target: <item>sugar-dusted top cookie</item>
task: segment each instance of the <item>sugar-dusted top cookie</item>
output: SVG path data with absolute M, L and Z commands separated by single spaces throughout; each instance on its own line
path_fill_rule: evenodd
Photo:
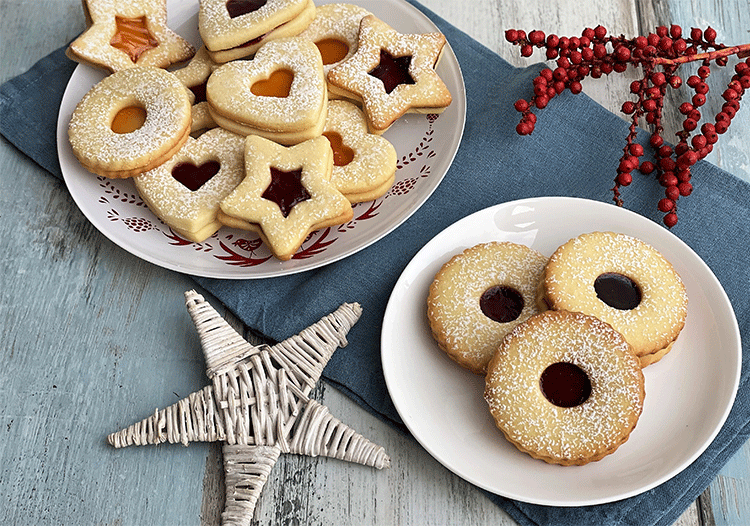
M 220 220 L 229 226 L 257 231 L 276 257 L 282 260 L 289 260 L 312 231 L 329 226 L 343 223 L 351 219 L 353 213 L 349 201 L 329 182 L 334 158 L 327 138 L 321 136 L 291 147 L 285 147 L 261 137 L 252 135 L 247 137 L 245 147 L 245 178 L 235 190 L 221 202 Z
M 114 71 L 139 66 L 152 66 L 164 68 L 190 58 L 195 50 L 188 42 L 167 27 L 167 0 L 135 0 L 128 2 L 120 2 L 113 0 L 82 0 L 88 28 L 70 44 L 66 52 L 70 59 Z
M 200 243 L 215 233 L 222 225 L 216 218 L 220 201 L 235 189 L 244 177 L 244 148 L 245 138 L 220 128 L 215 128 L 204 133 L 197 139 L 190 137 L 180 150 L 168 161 L 156 168 L 134 178 L 137 190 L 152 212 L 180 235 L 192 241 Z
M 291 20 L 302 12 L 309 0 L 201 0 L 199 9 L 198 28 L 203 41 L 209 51 L 224 50 L 245 44 L 265 34 Z
M 296 36 L 267 42 L 259 51 L 253 60 L 231 62 L 216 69 L 207 82 L 207 99 L 212 113 L 219 124 L 239 133 L 251 134 L 303 132 L 312 129 L 316 132 L 304 139 L 320 135 L 324 124 L 327 104 L 326 88 L 320 55 L 314 44 Z
M 608 323 L 624 335 L 639 357 L 644 357 L 670 348 L 686 322 L 688 299 L 684 284 L 672 265 L 652 246 L 634 237 L 615 232 L 592 232 L 578 236 L 559 247 L 551 257 L 546 269 L 541 292 L 542 299 L 552 309 L 582 312 L 596 317 Z
M 350 102 L 342 100 L 331 100 L 329 104 L 324 136 L 329 139 L 334 155 L 334 163 L 331 181 L 352 203 L 373 200 L 387 193 L 394 181 L 397 164 L 397 156 L 395 148 L 388 140 L 381 136 L 369 133 L 365 116 L 360 109 Z
M 373 15 L 368 15 L 361 20 L 357 50 L 352 57 L 332 69 L 326 78 L 332 85 L 362 102 L 371 130 L 375 133 L 383 133 L 397 119 L 409 111 L 438 112 L 450 105 L 452 98 L 448 89 L 435 70 L 446 41 L 442 33 L 401 34 Z

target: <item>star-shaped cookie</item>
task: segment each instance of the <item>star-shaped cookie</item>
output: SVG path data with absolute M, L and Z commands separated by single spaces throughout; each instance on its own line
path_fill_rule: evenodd
M 129 2 L 119 2 L 98 0 L 84 0 L 83 5 L 88 28 L 66 49 L 68 57 L 76 61 L 107 69 L 113 72 L 135 66 L 152 66 L 165 68 L 173 64 L 189 59 L 195 51 L 192 45 L 167 27 L 167 0 L 136 0 Z
M 289 260 L 312 231 L 350 221 L 353 214 L 349 201 L 330 181 L 333 163 L 333 152 L 327 138 L 321 136 L 290 147 L 285 147 L 262 137 L 252 135 L 247 137 L 245 145 L 245 178 L 235 190 L 221 202 L 218 217 L 220 221 L 228 226 L 257 232 L 275 256 L 282 260 Z
M 373 15 L 363 17 L 360 26 L 357 52 L 350 58 L 332 69 L 327 76 L 328 82 L 353 98 L 362 102 L 371 132 L 382 133 L 396 120 L 406 112 L 440 112 L 450 104 L 452 99 L 450 92 L 435 70 L 446 41 L 442 33 L 401 34 Z

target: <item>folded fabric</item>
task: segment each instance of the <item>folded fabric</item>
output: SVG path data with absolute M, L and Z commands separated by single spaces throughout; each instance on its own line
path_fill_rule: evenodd
M 385 386 L 380 359 L 380 329 L 385 307 L 397 278 L 416 252 L 437 233 L 469 213 L 509 200 L 547 195 L 572 196 L 610 202 L 610 186 L 627 133 L 627 123 L 584 95 L 562 94 L 541 112 L 533 135 L 521 138 L 514 130 L 519 118 L 512 102 L 529 96 L 541 64 L 521 69 L 512 67 L 500 57 L 415 2 L 411 1 L 438 25 L 458 58 L 466 84 L 467 112 L 463 140 L 453 164 L 436 192 L 411 218 L 385 238 L 346 259 L 312 271 L 271 279 L 236 281 L 196 278 L 197 282 L 211 292 L 252 329 L 276 341 L 298 331 L 347 300 L 361 302 L 365 313 L 349 334 L 350 345 L 336 353 L 324 372 L 324 377 L 374 413 L 395 426 L 404 429 Z M 494 495 L 488 496 L 522 525 L 576 524 L 669 525 L 694 501 L 750 435 L 750 285 L 750 268 L 745 250 L 750 231 L 750 185 L 708 163 L 700 162 L 693 169 L 694 194 L 680 201 L 680 221 L 673 231 L 702 257 L 722 283 L 735 309 L 743 338 L 743 371 L 737 400 L 723 428 L 709 448 L 682 473 L 646 493 L 614 503 L 587 507 L 557 508 L 522 503 Z M 0 132 L 12 143 L 54 175 L 61 176 L 55 153 L 55 121 L 62 92 L 74 67 L 59 49 L 25 73 L 0 87 Z M 659 222 L 661 214 L 654 208 L 663 190 L 652 178 L 642 177 L 624 191 L 626 207 Z

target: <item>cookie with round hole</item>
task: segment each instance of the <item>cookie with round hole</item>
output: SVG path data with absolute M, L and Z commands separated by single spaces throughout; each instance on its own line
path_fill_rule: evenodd
M 454 256 L 441 267 L 431 283 L 427 300 L 427 314 L 432 334 L 438 345 L 449 357 L 463 367 L 477 374 L 484 375 L 490 360 L 503 338 L 518 325 L 541 311 L 536 302 L 536 293 L 546 265 L 549 258 L 524 245 L 508 242 L 488 242 L 473 246 Z
M 608 323 L 625 337 L 645 365 L 656 362 L 669 352 L 686 322 L 688 299 L 684 283 L 670 262 L 652 246 L 632 236 L 614 232 L 589 232 L 572 239 L 559 247 L 550 258 L 540 287 L 539 298 L 549 309 L 576 311 L 594 316 Z
M 190 97 L 187 90 L 174 74 L 160 68 L 139 66 L 115 72 L 94 85 L 79 102 L 73 112 L 68 127 L 68 138 L 74 154 L 84 168 L 93 173 L 111 178 L 126 178 L 152 169 L 165 162 L 179 150 L 189 135 L 192 121 Z

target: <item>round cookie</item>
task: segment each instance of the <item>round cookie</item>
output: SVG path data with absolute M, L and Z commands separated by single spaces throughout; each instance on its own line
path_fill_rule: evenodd
M 490 242 L 477 245 L 467 249 L 443 265 L 432 282 L 427 302 L 427 313 L 432 333 L 442 350 L 457 363 L 477 374 L 484 374 L 488 363 L 502 339 L 520 323 L 539 312 L 539 308 L 535 300 L 536 291 L 547 261 L 545 256 L 523 245 L 507 242 Z
M 88 171 L 110 178 L 125 178 L 150 170 L 163 163 L 178 151 L 189 135 L 191 127 L 191 102 L 186 87 L 171 73 L 159 68 L 139 66 L 119 71 L 107 77 L 92 87 L 75 108 L 68 129 L 69 140 L 75 156 Z
M 591 316 L 563 311 L 547 311 L 528 320 L 514 329 L 503 341 L 489 364 L 486 378 L 485 399 L 498 428 L 520 450 L 545 462 L 563 465 L 581 465 L 598 460 L 612 453 L 628 439 L 641 414 L 645 396 L 644 379 L 639 362 L 622 335 L 607 324 Z
M 608 323 L 624 336 L 644 365 L 655 362 L 666 354 L 684 326 L 687 313 L 688 300 L 684 284 L 670 263 L 650 245 L 633 237 L 614 232 L 592 232 L 572 239 L 557 249 L 550 259 L 539 296 L 550 309 L 581 312 L 594 316 Z

